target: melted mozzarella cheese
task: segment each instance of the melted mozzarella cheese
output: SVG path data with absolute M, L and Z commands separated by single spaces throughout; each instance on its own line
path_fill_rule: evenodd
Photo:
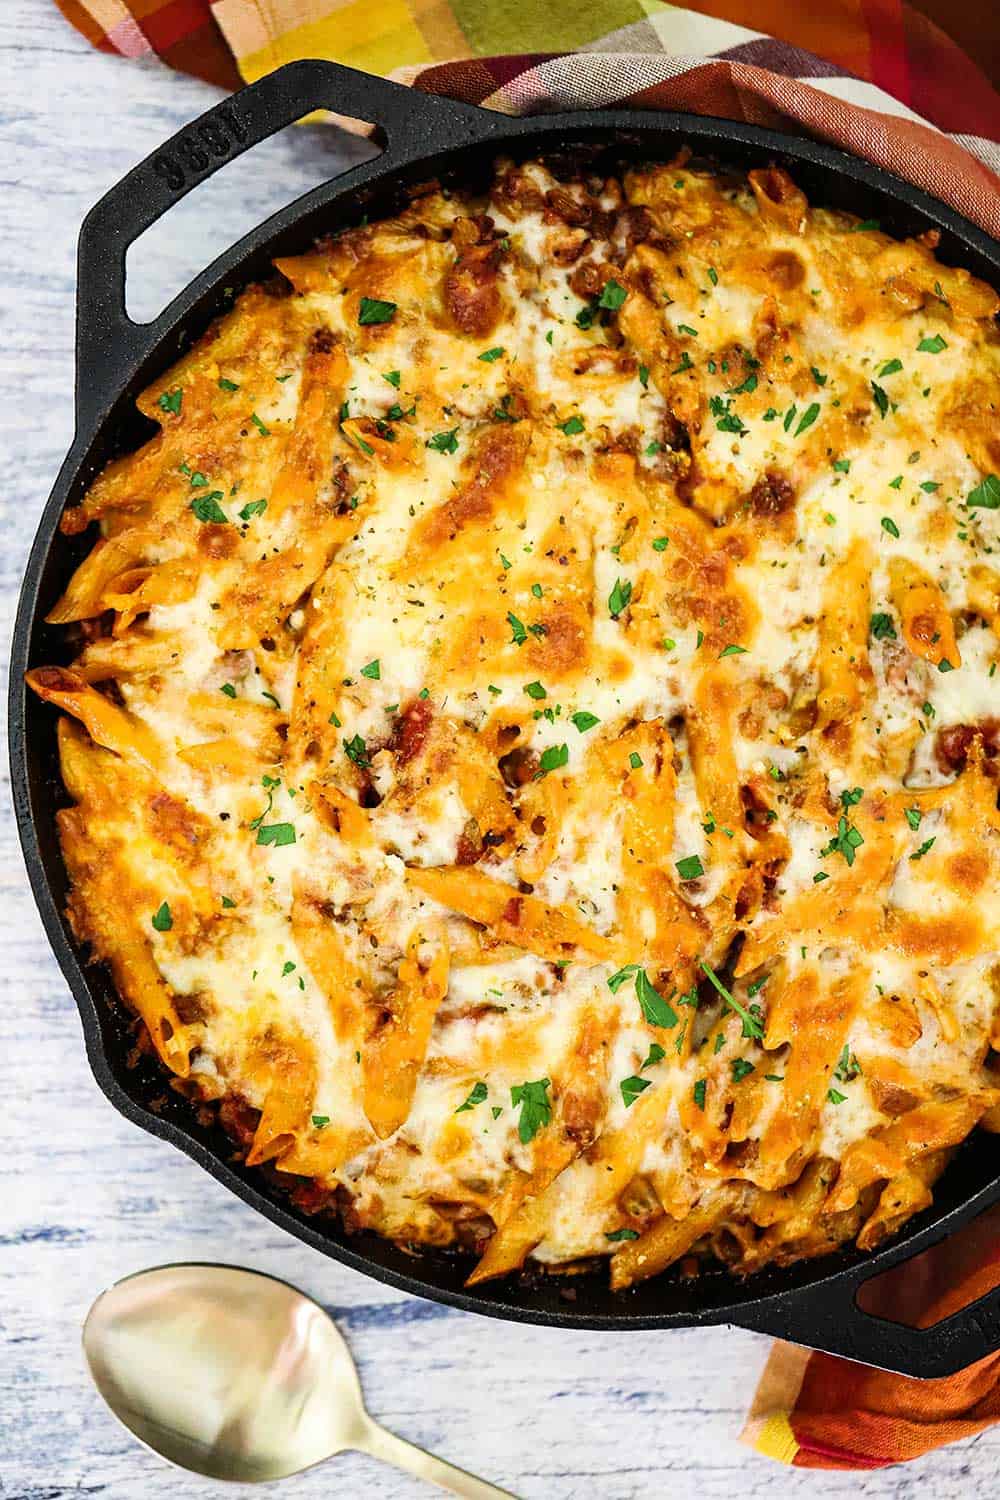
M 306 1112 L 280 1136 L 277 1166 L 349 1194 L 357 1221 L 403 1240 L 477 1240 L 538 1192 L 550 1209 L 535 1256 L 548 1265 L 609 1253 L 668 1214 L 678 1220 L 728 1189 L 747 1268 L 856 1234 L 878 1195 L 783 1248 L 774 1202 L 811 1162 L 837 1163 L 893 1122 L 886 1099 L 994 1098 L 987 1054 L 999 926 L 1000 838 L 982 794 L 994 767 L 988 726 L 1000 719 L 997 623 L 972 607 L 972 568 L 997 573 L 997 511 L 969 501 L 983 474 L 981 392 L 994 404 L 1000 376 L 988 292 L 911 245 L 908 282 L 892 242 L 819 210 L 795 225 L 750 191 L 680 167 L 639 172 L 619 183 L 560 182 L 541 162 L 502 169 L 490 200 L 431 193 L 386 225 L 363 228 L 282 266 L 292 295 L 249 293 L 212 335 L 143 399 L 165 422 L 162 453 L 125 462 L 136 491 L 117 497 L 110 469 L 92 493 L 123 564 L 94 597 L 100 615 L 150 578 L 153 602 L 112 639 L 94 638 L 78 663 L 91 682 L 116 681 L 129 729 L 79 711 L 97 743 L 133 769 L 135 833 L 66 767 L 83 815 L 141 911 L 169 895 L 171 925 L 141 935 L 191 1037 L 191 1075 L 210 1099 L 230 1095 L 267 1114 L 282 1088 L 267 1065 L 291 1039 L 314 1068 Z M 963 660 L 949 673 L 907 644 L 893 581 L 905 561 L 952 618 Z M 633 1171 L 608 1196 L 599 1145 L 636 1132 Z M 442 953 L 448 976 L 425 1030 L 403 963 L 428 979 Z M 75 903 L 103 932 L 95 864 L 74 857 Z M 412 1086 L 401 1123 L 379 1137 L 370 1093 Z M 966 726 L 980 737 L 964 771 L 945 770 L 940 732 Z M 864 555 L 866 596 L 830 597 L 835 568 Z M 845 672 L 828 625 L 840 608 L 855 630 Z M 405 1038 L 381 1082 L 371 1058 Z M 978 777 L 979 823 L 960 797 Z M 191 508 L 218 495 L 225 523 Z

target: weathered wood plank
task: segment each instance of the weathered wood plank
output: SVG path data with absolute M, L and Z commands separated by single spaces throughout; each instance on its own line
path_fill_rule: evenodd
M 0 1100 L 5 1148 L 0 1158 L 0 1494 L 12 1500 L 61 1500 L 90 1495 L 125 1500 L 199 1500 L 245 1493 L 196 1481 L 164 1468 L 113 1424 L 90 1389 L 79 1350 L 79 1327 L 90 1301 L 106 1284 L 142 1266 L 191 1257 L 237 1261 L 293 1280 L 335 1310 L 358 1358 L 371 1410 L 397 1431 L 536 1500 L 672 1494 L 683 1500 L 823 1495 L 825 1500 L 910 1500 L 921 1488 L 939 1500 L 994 1494 L 1000 1485 L 1000 1432 L 934 1455 L 918 1465 L 865 1475 L 791 1473 L 746 1453 L 735 1439 L 764 1354 L 765 1340 L 728 1330 L 611 1336 L 509 1326 L 407 1298 L 327 1261 L 261 1221 L 184 1157 L 123 1121 L 102 1098 L 86 1066 L 75 1008 L 45 944 L 26 886 L 5 794 L 0 849 Z M 0 217 L 0 620 L 5 642 L 35 518 L 71 436 L 73 290 L 75 231 L 88 206 L 133 163 L 213 99 L 211 90 L 150 63 L 128 64 L 89 52 L 48 0 L 5 0 L 0 28 L 0 165 L 4 210 Z M 145 309 L 159 305 L 219 248 L 343 159 L 333 132 L 288 133 L 247 167 L 228 171 L 175 215 L 169 232 L 140 250 L 146 276 Z M 305 1500 L 364 1491 L 395 1500 L 425 1492 L 403 1477 L 354 1455 L 303 1477 L 284 1491 Z

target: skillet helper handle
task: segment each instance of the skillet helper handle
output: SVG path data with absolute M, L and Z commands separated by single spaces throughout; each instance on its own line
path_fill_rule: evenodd
M 125 176 L 92 209 L 83 223 L 78 243 L 77 352 L 77 426 L 82 431 L 102 409 L 104 401 L 122 387 L 171 322 L 177 299 L 153 323 L 137 324 L 127 314 L 125 302 L 126 252 L 133 241 L 191 190 L 247 150 L 318 108 L 374 123 L 376 140 L 385 148 L 378 165 L 385 169 L 443 146 L 487 138 L 500 122 L 487 111 L 433 96 L 324 60 L 304 60 L 290 63 L 227 98 L 184 127 Z
M 767 1299 L 738 1320 L 742 1326 L 853 1361 L 914 1378 L 933 1379 L 946 1377 L 996 1352 L 1000 1345 L 1000 1285 L 952 1315 L 926 1328 L 908 1326 L 868 1312 L 858 1305 L 856 1294 L 873 1273 L 862 1265 L 848 1282 L 818 1283 L 772 1300 Z M 911 1257 L 901 1256 L 897 1264 Z

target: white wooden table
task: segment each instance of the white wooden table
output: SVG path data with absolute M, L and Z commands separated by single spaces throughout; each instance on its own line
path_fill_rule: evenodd
M 8 1500 L 104 1496 L 114 1500 L 184 1500 L 251 1493 L 182 1476 L 136 1446 L 108 1416 L 89 1386 L 79 1351 L 79 1325 L 93 1297 L 110 1282 L 142 1266 L 182 1259 L 235 1260 L 296 1282 L 335 1312 L 355 1352 L 371 1411 L 398 1432 L 525 1496 L 546 1500 L 671 1495 L 690 1500 L 816 1495 L 826 1500 L 988 1497 L 1000 1491 L 1000 1428 L 911 1465 L 869 1474 L 813 1474 L 780 1468 L 740 1447 L 735 1438 L 766 1351 L 766 1339 L 731 1330 L 611 1336 L 507 1325 L 410 1298 L 337 1266 L 257 1217 L 181 1154 L 126 1123 L 103 1098 L 87 1069 L 75 1007 L 45 943 L 27 887 L 5 796 L 0 835 L 0 1494 Z M 0 595 L 6 663 L 10 621 L 34 523 L 71 436 L 74 241 L 82 215 L 101 193 L 163 138 L 214 101 L 211 89 L 150 63 L 128 63 L 91 52 L 49 0 L 2 0 L 0 25 Z M 342 138 L 332 131 L 299 130 L 257 151 L 194 194 L 138 252 L 134 309 L 153 313 L 211 254 L 344 161 Z M 284 1493 L 305 1500 L 339 1494 L 417 1497 L 420 1485 L 353 1454 L 285 1484 Z

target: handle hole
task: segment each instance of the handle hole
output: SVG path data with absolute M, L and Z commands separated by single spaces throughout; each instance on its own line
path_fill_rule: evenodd
M 928 1329 L 975 1302 L 1000 1282 L 1000 1206 L 986 1211 L 932 1247 L 864 1282 L 856 1294 L 857 1307 L 871 1316 L 910 1328 Z
M 188 283 L 230 245 L 301 195 L 351 167 L 378 155 L 381 147 L 370 140 L 321 124 L 300 124 L 299 128 L 282 130 L 245 152 L 200 184 L 145 231 L 129 247 L 126 258 L 126 310 L 136 323 L 151 323 Z M 158 170 L 162 176 L 183 170 L 182 164 L 164 160 Z

